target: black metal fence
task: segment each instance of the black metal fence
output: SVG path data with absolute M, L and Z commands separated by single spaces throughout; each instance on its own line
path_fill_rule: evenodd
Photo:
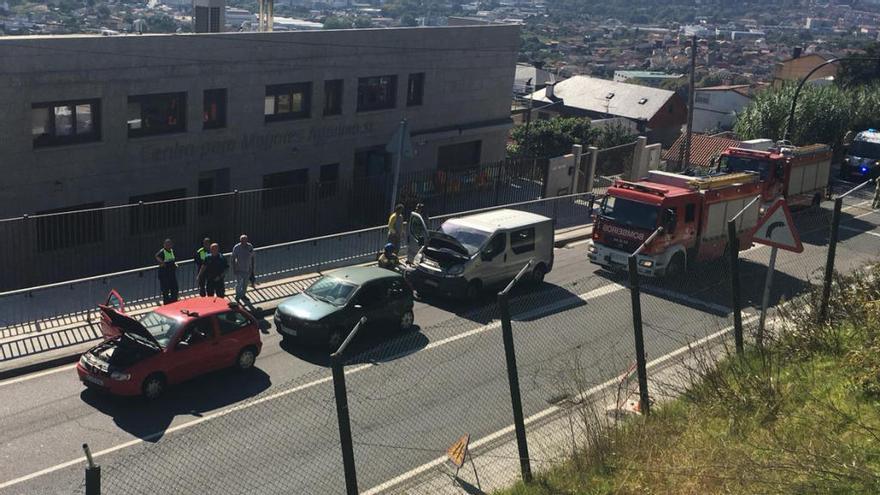
M 256 245 L 267 245 L 383 224 L 390 210 L 392 176 L 379 175 L 356 180 L 327 182 L 279 188 L 253 190 L 53 214 L 29 216 L 0 221 L 0 238 L 8 240 L 7 249 L 17 254 L 0 258 L 0 291 L 39 285 L 150 265 L 164 238 L 175 240 L 175 252 L 179 259 L 190 258 L 204 236 L 220 242 L 222 250 L 229 249 L 241 233 L 246 233 Z M 422 202 L 430 216 L 534 199 L 542 197 L 547 159 L 518 159 L 485 164 L 455 171 L 422 171 L 403 174 L 400 179 L 398 199 L 409 207 Z

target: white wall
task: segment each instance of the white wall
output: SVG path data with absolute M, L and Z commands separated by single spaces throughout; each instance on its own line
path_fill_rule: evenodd
M 698 132 L 705 132 L 717 129 L 728 130 L 735 124 L 735 115 L 739 114 L 751 103 L 751 99 L 741 94 L 731 90 L 725 91 L 698 91 L 695 96 L 694 117 L 693 131 Z

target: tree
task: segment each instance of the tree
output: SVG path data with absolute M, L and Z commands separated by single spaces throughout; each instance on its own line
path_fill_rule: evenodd
M 835 82 L 842 87 L 846 88 L 873 83 L 880 80 L 880 62 L 872 60 L 842 60 L 837 74 L 835 77 Z M 857 57 L 872 58 L 876 58 L 880 57 L 880 44 L 874 43 L 866 48 L 864 54 Z
M 795 145 L 823 143 L 839 148 L 845 133 L 852 128 L 854 122 L 852 108 L 855 94 L 833 85 L 823 86 L 805 85 L 800 94 L 796 107 L 794 123 L 787 138 Z M 792 99 L 796 88 L 795 84 L 788 84 L 779 88 L 765 90 L 757 94 L 751 104 L 739 115 L 734 130 L 741 139 L 769 138 L 775 140 L 782 139 L 784 132 Z
M 352 21 L 346 17 L 336 16 L 329 16 L 324 20 L 323 27 L 325 29 L 352 29 Z
M 415 18 L 412 14 L 407 13 L 400 17 L 400 26 L 413 27 L 418 25 L 418 24 Z
M 513 144 L 509 148 L 509 153 L 516 156 L 553 157 L 564 155 L 571 152 L 571 147 L 575 144 L 587 145 L 596 137 L 597 131 L 591 127 L 589 118 L 573 118 L 562 117 L 546 120 L 541 119 L 532 121 L 526 134 L 526 125 L 515 127 L 512 133 Z
M 354 21 L 354 28 L 368 28 L 373 27 L 373 24 L 371 18 L 367 16 L 357 16 Z

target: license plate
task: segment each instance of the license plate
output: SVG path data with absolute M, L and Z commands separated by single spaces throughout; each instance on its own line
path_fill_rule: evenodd
M 438 287 L 439 285 L 439 283 L 437 281 L 429 279 L 427 279 L 423 282 L 427 285 L 433 287 Z
M 89 382 L 96 385 L 103 386 L 104 384 L 103 380 L 94 377 L 90 375 L 84 375 L 84 379 Z
M 283 325 L 280 325 L 281 331 L 287 335 L 296 336 L 298 335 L 297 330 L 295 329 L 290 328 Z

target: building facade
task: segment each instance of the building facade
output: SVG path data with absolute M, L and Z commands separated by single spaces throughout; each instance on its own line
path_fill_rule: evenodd
M 752 101 L 752 87 L 748 85 L 729 85 L 700 88 L 696 88 L 693 117 L 693 131 L 702 133 L 707 132 L 715 132 L 732 130 L 737 118 Z
M 495 25 L 304 32 L 220 33 L 102 37 L 98 36 L 0 37 L 0 125 L 4 138 L 0 142 L 0 217 L 127 204 L 266 187 L 288 187 L 388 174 L 392 161 L 385 149 L 404 118 L 412 136 L 413 156 L 402 161 L 402 172 L 462 167 L 503 159 L 510 120 L 510 95 L 519 41 L 518 26 Z

